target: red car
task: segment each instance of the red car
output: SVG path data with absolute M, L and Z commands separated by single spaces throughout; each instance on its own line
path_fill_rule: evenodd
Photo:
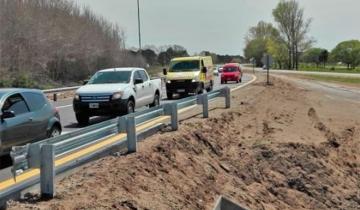
M 223 66 L 223 70 L 221 76 L 221 84 L 227 83 L 229 81 L 234 81 L 237 83 L 242 82 L 242 78 L 243 74 L 241 69 L 240 64 L 234 63 L 228 63 L 230 64 L 226 64 Z

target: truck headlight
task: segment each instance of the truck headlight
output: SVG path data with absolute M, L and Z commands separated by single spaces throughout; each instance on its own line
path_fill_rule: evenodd
M 116 100 L 121 98 L 123 94 L 123 92 L 117 92 L 112 95 L 112 100 Z
M 74 99 L 77 101 L 81 100 L 80 99 L 80 95 L 79 94 L 75 94 Z
M 200 80 L 199 77 L 200 76 L 196 76 L 193 80 L 192 78 L 192 82 L 198 82 Z

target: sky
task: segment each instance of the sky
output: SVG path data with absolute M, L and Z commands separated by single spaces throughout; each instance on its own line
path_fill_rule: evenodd
M 142 39 L 143 45 L 152 45 L 159 46 L 173 44 L 183 45 L 192 54 L 206 50 L 220 54 L 242 55 L 245 44 L 244 39 L 250 27 L 254 26 L 261 20 L 275 24 L 272 15 L 272 11 L 280 0 L 164 0 L 140 0 L 142 33 Z M 297 0 L 305 10 L 305 16 L 312 19 L 311 29 L 309 35 L 316 40 L 315 46 L 331 50 L 341 41 L 352 39 L 360 39 L 359 11 L 360 5 L 360 0 Z M 97 14 L 102 16 L 111 22 L 117 24 L 124 30 L 126 37 L 126 48 L 138 47 L 137 5 L 136 0 L 72 0 L 81 5 L 87 5 Z

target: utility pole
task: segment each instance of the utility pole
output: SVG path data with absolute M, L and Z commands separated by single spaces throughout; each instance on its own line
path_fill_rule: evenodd
M 140 4 L 139 0 L 137 0 L 138 17 L 138 28 L 139 44 L 139 49 L 140 53 L 142 49 L 141 36 L 141 28 L 140 13 Z

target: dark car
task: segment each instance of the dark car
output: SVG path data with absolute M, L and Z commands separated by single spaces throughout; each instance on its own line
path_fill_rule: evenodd
M 58 112 L 47 99 L 41 90 L 23 89 L 0 89 L 0 156 L 8 155 L 12 146 L 18 146 L 56 136 L 60 135 L 62 130 L 60 122 L 60 117 Z

